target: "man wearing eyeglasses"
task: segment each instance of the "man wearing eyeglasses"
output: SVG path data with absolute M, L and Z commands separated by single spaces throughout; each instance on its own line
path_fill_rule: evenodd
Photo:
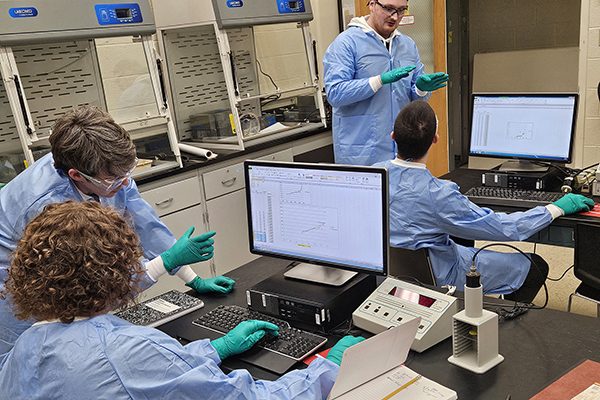
M 395 117 L 404 106 L 414 100 L 429 100 L 432 91 L 445 87 L 449 76 L 443 72 L 426 74 L 414 41 L 397 30 L 400 21 L 408 9 L 408 0 L 369 0 L 370 15 L 351 19 L 347 30 L 341 33 L 328 48 L 323 58 L 325 88 L 328 100 L 333 108 L 332 130 L 336 163 L 359 165 L 369 165 L 395 158 L 396 147 L 390 137 Z
M 142 289 L 146 289 L 166 273 L 178 276 L 190 287 L 201 293 L 210 292 L 228 293 L 236 282 L 224 276 L 203 280 L 187 265 L 209 259 L 213 256 L 214 231 L 193 237 L 193 226 L 178 241 L 146 201 L 141 198 L 135 182 L 130 177 L 137 164 L 136 149 L 127 131 L 119 125 L 105 112 L 95 107 L 83 106 L 64 115 L 55 122 L 50 137 L 51 152 L 34 163 L 0 190 L 0 291 L 4 287 L 12 253 L 26 225 L 43 210 L 45 205 L 70 200 L 79 201 L 97 201 L 116 210 L 121 214 L 132 219 L 146 258 L 143 263 L 145 268 Z M 10 299 L 0 299 L 0 362 L 12 347 L 17 337 L 36 321 L 20 321 L 14 317 Z

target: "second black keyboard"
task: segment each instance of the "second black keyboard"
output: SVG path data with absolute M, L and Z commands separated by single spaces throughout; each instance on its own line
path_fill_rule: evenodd
M 464 194 L 474 203 L 480 205 L 495 205 L 513 207 L 518 207 L 531 208 L 537 206 L 544 206 L 550 204 L 564 196 L 564 193 L 558 192 L 549 192 L 534 190 L 519 189 L 481 186 L 471 188 Z
M 302 330 L 291 327 L 287 321 L 273 317 L 242 307 L 229 305 L 227 306 L 221 305 L 192 322 L 194 324 L 222 334 L 226 334 L 241 322 L 248 320 L 261 320 L 273 323 L 279 327 L 279 336 L 274 336 L 267 334 L 255 345 L 265 349 L 299 361 L 309 355 L 327 342 L 327 338 Z

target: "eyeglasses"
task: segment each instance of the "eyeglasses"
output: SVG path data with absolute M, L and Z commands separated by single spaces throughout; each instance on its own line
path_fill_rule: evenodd
M 390 17 L 396 14 L 400 17 L 401 17 L 407 12 L 408 8 L 409 7 L 401 7 L 396 9 L 396 8 L 381 4 L 378 0 L 375 0 L 375 3 L 381 7 Z
M 137 166 L 139 160 L 136 157 L 134 166 L 123 176 L 112 180 L 95 178 L 83 173 L 75 168 L 75 170 L 84 177 L 84 178 L 98 187 L 108 192 L 112 191 L 122 185 L 125 180 L 129 178 Z

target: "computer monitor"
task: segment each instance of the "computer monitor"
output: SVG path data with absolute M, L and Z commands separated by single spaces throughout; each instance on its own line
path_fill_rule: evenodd
M 578 223 L 575 227 L 574 256 L 574 275 L 585 284 L 588 288 L 578 288 L 578 291 L 599 292 L 600 290 L 600 259 L 599 255 L 600 243 L 600 226 L 593 224 Z
M 250 251 L 254 254 L 282 258 L 301 262 L 285 273 L 287 277 L 340 286 L 357 273 L 387 275 L 389 254 L 389 229 L 388 174 L 385 168 L 373 167 L 249 160 L 244 162 Z
M 470 155 L 475 156 L 506 158 L 515 159 L 501 165 L 500 170 L 524 171 L 547 170 L 547 165 L 540 168 L 534 161 L 549 163 L 571 163 L 572 149 L 576 126 L 578 93 L 520 93 L 516 94 L 496 93 L 474 93 L 472 97 L 472 113 L 470 143 Z

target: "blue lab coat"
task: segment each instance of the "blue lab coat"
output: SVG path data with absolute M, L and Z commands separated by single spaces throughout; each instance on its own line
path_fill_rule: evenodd
M 389 169 L 390 235 L 391 246 L 411 249 L 428 248 L 431 264 L 437 285 L 456 285 L 460 291 L 464 287 L 466 274 L 471 267 L 473 255 L 478 249 L 458 245 L 448 237 L 451 235 L 472 240 L 499 241 L 522 241 L 552 223 L 552 215 L 546 207 L 536 207 L 525 212 L 515 212 L 510 214 L 494 212 L 487 208 L 481 208 L 469 201 L 467 197 L 461 194 L 456 183 L 435 178 L 423 164 L 400 161 L 396 160 L 375 164 Z M 495 294 L 506 294 L 521 287 L 530 268 L 530 261 L 519 252 L 503 253 L 484 249 L 476 258 L 476 268 L 481 274 L 481 280 L 484 292 Z
M 225 375 L 218 367 L 221 361 L 217 353 L 208 340 L 195 341 L 185 346 L 157 329 L 133 325 L 115 316 L 106 314 L 87 319 L 77 320 L 68 325 L 58 322 L 36 324 L 24 332 L 17 341 L 14 348 L 5 359 L 0 370 L 0 399 L 70 399 L 101 398 L 114 400 L 123 399 L 292 399 L 325 399 L 332 387 L 339 369 L 336 364 L 323 358 L 317 358 L 307 369 L 292 371 L 273 382 L 265 381 L 254 381 L 246 370 L 237 370 Z
M 364 17 L 352 19 L 348 29 L 340 34 L 328 48 L 323 59 L 325 88 L 328 102 L 333 106 L 332 130 L 336 164 L 371 165 L 376 162 L 389 160 L 395 157 L 395 144 L 390 136 L 396 116 L 405 105 L 414 100 L 429 100 L 430 93 L 423 97 L 418 96 L 415 91 L 417 77 L 425 73 L 415 42 L 407 36 L 397 32 L 393 38 L 390 52 L 372 29 L 366 23 Z M 410 65 L 417 66 L 408 76 L 390 84 L 384 85 L 375 93 L 369 83 L 369 78 L 392 70 Z M 362 31 L 365 26 L 372 30 L 366 32 Z
M 29 167 L 0 190 L 0 290 L 4 289 L 4 283 L 8 277 L 7 270 L 10 266 L 10 257 L 28 222 L 40 213 L 45 205 L 69 200 L 84 201 L 73 183 L 63 171 L 55 169 L 52 155 L 48 154 Z M 100 203 L 104 206 L 110 206 L 123 214 L 127 213 L 133 218 L 136 233 L 139 235 L 146 259 L 152 259 L 171 247 L 176 241 L 174 236 L 159 218 L 150 205 L 141 198 L 135 182 L 131 179 L 129 184 L 125 186 L 112 198 L 100 198 Z M 0 299 L 0 361 L 10 349 L 19 335 L 35 321 L 20 321 L 14 317 L 10 301 Z M 143 280 L 143 289 L 149 287 L 152 282 L 146 274 Z

